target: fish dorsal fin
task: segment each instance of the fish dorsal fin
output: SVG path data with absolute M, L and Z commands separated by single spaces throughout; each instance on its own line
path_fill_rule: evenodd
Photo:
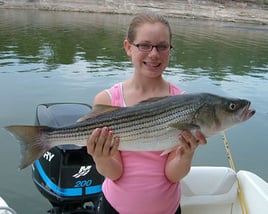
M 116 106 L 112 106 L 108 105 L 99 104 L 94 106 L 93 105 L 92 111 L 88 114 L 87 114 L 76 121 L 79 122 L 83 122 L 87 120 L 95 117 L 99 115 L 106 114 L 104 113 L 112 112 L 121 108 L 121 107 Z
M 169 96 L 165 96 L 161 97 L 154 97 L 144 100 L 138 103 L 147 103 L 154 102 L 164 99 L 168 97 L 171 97 Z

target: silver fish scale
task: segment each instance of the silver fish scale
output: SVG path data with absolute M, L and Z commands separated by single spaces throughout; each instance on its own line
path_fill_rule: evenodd
M 226 98 L 207 93 L 201 93 L 197 94 L 189 94 L 163 98 L 156 101 L 156 99 L 144 102 L 131 107 L 121 108 L 117 110 L 110 111 L 106 108 L 106 113 L 100 114 L 94 118 L 92 114 L 87 121 L 81 122 L 68 127 L 57 128 L 59 129 L 43 126 L 10 126 L 4 127 L 10 132 L 20 141 L 22 156 L 21 169 L 29 165 L 52 147 L 64 144 L 73 144 L 85 146 L 89 136 L 94 129 L 106 126 L 113 130 L 116 136 L 120 136 L 119 150 L 126 151 L 161 151 L 165 150 L 165 155 L 173 148 L 179 144 L 178 135 L 183 129 L 189 129 L 199 127 L 204 136 L 208 137 L 219 133 L 226 129 L 245 121 L 250 118 L 255 114 L 255 110 L 249 110 L 250 101 L 246 100 Z
M 136 147 L 140 145 L 149 144 L 154 140 L 154 143 L 164 143 L 168 145 L 166 141 L 169 140 L 173 141 L 177 139 L 176 133 L 180 131 L 170 127 L 170 124 L 174 124 L 191 123 L 196 111 L 200 106 L 200 102 L 192 99 L 184 100 L 179 100 L 174 97 L 169 97 L 166 99 L 162 99 L 158 101 L 138 104 L 138 105 L 126 108 L 122 108 L 119 110 L 101 115 L 98 116 L 82 123 L 79 123 L 71 127 L 56 129 L 51 132 L 46 133 L 49 140 L 53 144 L 54 140 L 58 145 L 60 140 L 62 144 L 72 143 L 76 144 L 85 145 L 88 137 L 94 129 L 106 126 L 113 130 L 115 135 L 120 137 L 120 141 L 123 147 L 129 148 L 130 144 L 135 144 Z M 135 151 L 135 148 L 131 149 Z

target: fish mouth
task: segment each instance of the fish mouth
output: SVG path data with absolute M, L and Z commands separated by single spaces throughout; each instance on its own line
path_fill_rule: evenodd
M 252 103 L 248 102 L 249 103 L 242 108 L 241 109 L 239 112 L 239 117 L 241 118 L 241 122 L 245 121 L 252 117 L 256 112 L 256 110 L 254 109 L 250 109 L 250 104 Z

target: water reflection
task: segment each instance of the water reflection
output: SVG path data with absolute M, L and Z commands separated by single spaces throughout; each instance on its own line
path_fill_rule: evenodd
M 76 14 L 54 13 L 30 11 L 25 13 L 19 11 L 13 12 L 4 10 L 1 14 L 1 31 L 0 40 L 1 66 L 6 65 L 13 66 L 20 64 L 38 63 L 45 66 L 38 71 L 50 71 L 55 69 L 62 64 L 71 64 L 75 63 L 78 57 L 90 62 L 95 62 L 101 56 L 109 57 L 110 62 L 117 62 L 122 61 L 123 52 L 122 43 L 124 36 L 124 32 L 117 29 L 117 25 L 111 26 L 112 22 L 106 23 L 108 16 L 101 16 L 100 20 L 97 15 L 89 15 L 85 14 L 76 20 Z M 12 60 L 16 57 L 19 61 L 15 62 Z M 25 71 L 33 71 L 26 68 Z M 10 16 L 13 18 L 8 19 Z
M 87 14 L 72 14 L 34 11 L 28 11 L 26 12 L 1 10 L 0 59 L 0 66 L 8 68 L 10 72 L 44 72 L 56 70 L 60 65 L 71 65 L 82 60 L 89 63 L 87 72 L 98 72 L 99 68 L 108 67 L 114 67 L 117 69 L 124 68 L 128 59 L 123 50 L 122 44 L 127 26 L 126 24 L 130 17 L 124 17 L 117 15 L 110 19 L 109 15 Z M 187 22 L 176 19 L 171 19 L 174 36 L 173 37 L 173 47 L 170 67 L 180 69 L 189 75 L 194 76 L 206 75 L 213 79 L 218 80 L 225 79 L 227 75 L 231 74 L 238 75 L 252 75 L 259 78 L 265 78 L 262 74 L 267 72 L 268 38 L 268 32 L 266 26 L 234 26 L 228 23 L 205 23 L 194 21 Z M 8 71 L 1 69 L 1 73 Z
M 230 74 L 241 75 L 248 75 L 257 74 L 261 77 L 263 72 L 268 72 L 262 68 L 267 68 L 267 55 L 268 51 L 267 40 L 268 31 L 261 27 L 256 29 L 263 29 L 262 31 L 246 31 L 242 28 L 238 27 L 226 28 L 224 23 L 219 23 L 218 25 L 212 24 L 198 26 L 198 23 L 193 23 L 192 27 L 188 27 L 182 28 L 175 32 L 175 43 L 179 50 L 176 53 L 177 60 L 173 61 L 179 62 L 185 70 L 191 72 L 191 75 L 207 75 L 214 79 L 219 80 Z M 186 32 L 184 34 L 180 32 Z

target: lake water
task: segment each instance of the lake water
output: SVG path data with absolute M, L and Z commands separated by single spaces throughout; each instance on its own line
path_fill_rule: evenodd
M 124 52 L 122 44 L 131 16 L 59 12 L 20 10 L 0 10 L 0 19 L 0 127 L 15 124 L 34 124 L 36 106 L 41 103 L 60 102 L 82 102 L 90 104 L 94 96 L 97 92 L 131 76 L 133 71 L 129 60 Z M 169 18 L 173 31 L 173 48 L 170 65 L 165 74 L 166 79 L 190 92 L 211 92 L 226 96 L 246 98 L 252 101 L 252 107 L 256 109 L 257 113 L 252 119 L 226 132 L 232 154 L 237 170 L 248 170 L 256 173 L 268 182 L 268 144 L 267 140 L 268 116 L 268 27 L 264 26 L 190 20 L 175 19 Z M 0 195 L 19 213 L 31 214 L 44 213 L 50 208 L 50 204 L 39 193 L 32 182 L 30 166 L 21 172 L 16 169 L 19 163 L 19 146 L 11 136 L 4 130 L 0 128 L 0 139 L 1 143 L 0 156 Z M 218 136 L 209 139 L 208 145 L 199 147 L 192 164 L 197 165 L 229 166 L 222 137 Z

